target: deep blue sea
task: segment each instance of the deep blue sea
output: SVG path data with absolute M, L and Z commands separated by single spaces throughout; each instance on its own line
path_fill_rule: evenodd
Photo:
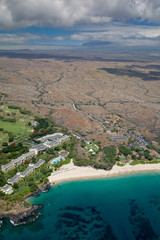
M 134 239 L 139 240 L 145 240 L 160 239 L 160 174 L 154 173 L 147 173 L 147 174 L 124 176 L 105 179 L 80 181 L 77 181 L 59 184 L 51 188 L 48 193 L 43 193 L 39 196 L 30 198 L 29 201 L 36 204 L 41 204 L 44 206 L 40 211 L 42 215 L 37 221 L 32 224 L 14 227 L 8 222 L 0 229 L 0 239 L 9 240 L 83 240 L 111 240 L 115 239 L 122 240 L 130 240 Z

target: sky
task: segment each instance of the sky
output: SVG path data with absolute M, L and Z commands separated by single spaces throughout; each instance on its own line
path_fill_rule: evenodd
M 158 49 L 160 46 L 160 0 L 0 0 L 0 49 L 22 49 L 26 48 L 33 49 L 46 49 L 50 47 L 75 46 L 90 46 L 103 44 L 122 47 L 153 47 Z

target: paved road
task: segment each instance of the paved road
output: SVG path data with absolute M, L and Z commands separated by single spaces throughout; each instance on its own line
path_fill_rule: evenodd
M 91 115 L 89 115 L 89 119 L 90 119 L 96 122 L 105 130 L 106 130 L 106 127 L 104 126 L 102 122 L 101 122 L 97 119 Z M 76 108 L 75 103 L 73 103 L 72 106 L 74 110 L 83 114 L 83 115 L 87 114 L 81 110 L 80 110 Z

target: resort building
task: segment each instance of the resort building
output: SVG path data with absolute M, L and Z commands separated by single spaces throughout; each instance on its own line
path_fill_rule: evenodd
M 85 140 L 85 137 L 75 132 L 72 132 L 72 135 L 78 139 Z
M 7 184 L 6 184 L 2 187 L 0 187 L 0 191 L 4 192 L 6 194 L 11 194 L 13 191 L 12 186 L 11 186 Z
M 21 175 L 19 171 L 16 175 L 9 179 L 8 180 L 7 182 L 12 185 L 13 185 L 18 182 L 21 178 Z
M 24 172 L 19 172 L 14 176 L 10 179 L 9 178 L 7 182 L 12 185 L 14 185 L 14 183 L 16 183 L 22 179 L 20 178 L 24 178 L 26 177 L 33 172 L 35 168 L 39 168 L 41 165 L 45 163 L 45 161 L 41 159 L 39 159 L 39 161 L 35 164 L 29 164 L 29 165 L 26 170 L 22 171 Z
M 34 165 L 35 164 L 30 164 L 27 169 L 20 173 L 20 174 L 22 178 L 26 177 L 31 173 L 33 172 L 35 168 Z
M 42 141 L 41 142 L 43 143 L 34 145 L 28 150 L 30 151 L 26 153 L 21 155 L 21 156 L 16 159 L 12 160 L 10 163 L 1 166 L 2 171 L 5 172 L 11 169 L 12 169 L 17 166 L 24 162 L 26 160 L 36 155 L 40 152 L 46 150 L 48 148 L 54 147 L 57 146 L 63 142 L 68 140 L 71 137 L 67 135 L 63 135 L 62 133 L 53 133 L 55 134 L 50 134 L 36 140 Z M 62 157 L 63 159 L 63 156 Z
M 36 155 L 34 150 L 30 150 L 30 151 L 22 155 L 16 159 L 14 159 L 9 163 L 5 165 L 2 165 L 1 168 L 2 171 L 5 172 L 12 169 L 17 166 L 24 162 L 27 158 L 28 160 L 29 158 L 34 156 L 35 155 Z
M 22 161 L 23 163 L 25 159 L 23 155 L 21 155 L 21 156 L 16 159 L 15 159 L 11 161 L 14 165 L 14 167 L 22 163 Z
M 22 155 L 22 156 L 24 159 L 25 160 L 30 158 L 36 155 L 36 154 L 34 150 L 30 150 L 30 151 Z
M 61 143 L 68 140 L 70 137 L 71 136 L 66 135 L 62 136 L 62 137 L 58 139 L 60 143 Z
M 32 127 L 37 127 L 38 124 L 40 124 L 36 121 L 32 121 L 31 124 Z
M 49 134 L 40 138 L 36 139 L 39 141 L 43 142 L 48 141 L 46 140 L 54 141 L 58 139 L 64 135 L 61 133 L 55 133 L 53 134 Z
M 63 161 L 68 155 L 70 153 L 66 151 L 61 151 L 60 153 L 59 151 L 59 158 L 60 156 Z
M 109 136 L 108 138 L 112 141 L 117 141 L 115 142 L 119 141 L 117 142 L 123 142 L 128 141 L 128 137 L 121 135 L 123 136 L 119 135 L 115 135 L 117 136 Z
M 55 140 L 53 141 L 51 141 L 47 140 L 47 141 L 43 143 L 47 148 L 55 147 L 55 146 L 59 145 L 59 142 Z
M 1 170 L 4 172 L 5 172 L 14 168 L 14 163 L 12 161 L 9 163 L 1 166 Z
M 38 159 L 40 160 L 35 164 L 34 163 L 34 168 L 38 168 L 46 162 L 42 159 Z
M 47 147 L 43 144 L 38 144 L 34 145 L 28 150 L 33 151 L 36 153 L 33 155 L 37 155 L 40 151 L 44 151 Z

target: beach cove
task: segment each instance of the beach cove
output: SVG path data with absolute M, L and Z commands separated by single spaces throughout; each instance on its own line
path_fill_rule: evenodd
M 133 240 L 137 239 L 156 240 L 160 238 L 160 231 L 159 227 L 160 221 L 160 192 L 159 188 L 160 184 L 160 174 L 157 172 L 144 173 L 106 178 L 75 181 L 70 181 L 62 183 L 58 183 L 52 187 L 48 193 L 41 193 L 41 196 L 31 197 L 29 200 L 30 203 L 43 205 L 43 207 L 40 211 L 41 215 L 36 221 L 30 224 L 14 227 L 9 223 L 5 224 L 1 229 L 0 235 L 0 239 L 5 240 L 10 240 L 21 239 L 25 240 L 29 239 L 40 240 L 66 240 L 70 239 L 83 240 L 104 240 L 108 239 L 115 240 L 115 239 L 120 240 L 128 239 Z
M 62 166 L 59 170 L 55 171 L 48 177 L 50 184 L 64 182 L 74 180 L 79 180 L 99 178 L 113 177 L 115 176 L 138 173 L 143 172 L 154 172 L 152 171 L 160 172 L 160 163 L 156 164 L 145 164 L 129 165 L 129 163 L 124 166 L 120 166 L 114 165 L 112 169 L 107 171 L 105 170 L 98 169 L 98 170 L 91 167 L 81 167 L 75 166 L 72 160 L 69 164 L 65 165 Z

